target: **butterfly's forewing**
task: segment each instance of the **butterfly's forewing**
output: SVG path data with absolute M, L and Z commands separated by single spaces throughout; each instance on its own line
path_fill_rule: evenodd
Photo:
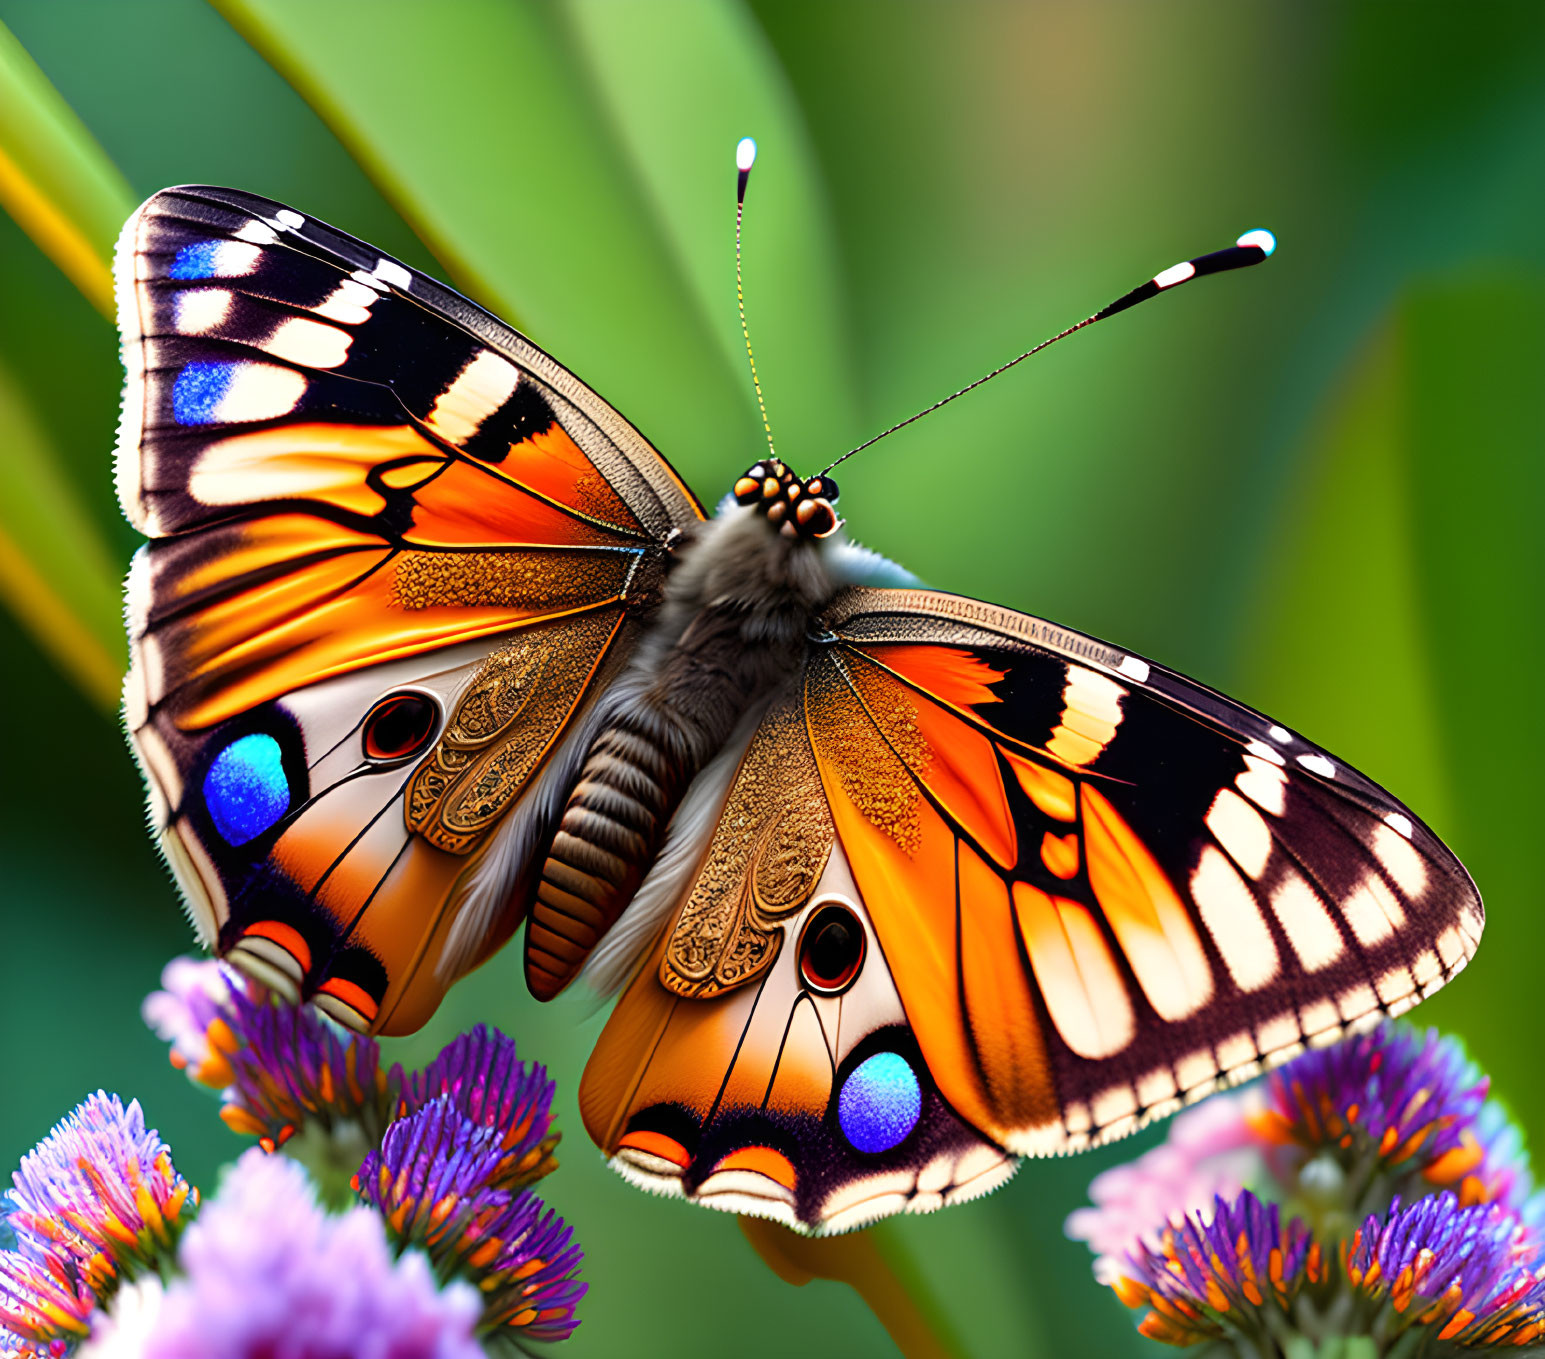
M 949 1098 L 974 1124 L 1018 1152 L 1060 1151 L 1119 1136 L 1160 1113 L 1372 1018 L 1402 1012 L 1445 983 L 1473 954 L 1483 923 L 1479 896 L 1460 863 L 1410 811 L 1360 774 L 1281 726 L 1177 674 L 1052 624 L 956 597 L 926 592 L 851 591 L 827 619 L 837 639 L 812 665 L 805 693 L 815 745 L 838 831 L 866 900 L 886 896 L 876 927 L 929 1065 Z M 874 777 L 895 789 L 889 802 L 874 795 Z
M 126 719 L 149 784 L 154 823 L 204 936 L 258 974 L 355 1025 L 403 1031 L 423 1022 L 448 984 L 518 924 L 506 908 L 522 850 L 520 801 L 605 676 L 621 665 L 660 581 L 661 544 L 701 512 L 662 458 L 607 405 L 529 342 L 459 296 L 357 241 L 267 200 L 222 189 L 186 188 L 156 194 L 126 225 L 117 262 L 126 377 L 117 477 L 125 513 L 153 541 L 137 556 L 127 591 L 133 665 L 126 687 Z
M 1480 901 L 1461 865 L 1415 816 L 1362 776 L 1271 721 L 1158 666 L 1057 626 L 959 597 L 920 591 L 848 590 L 829 611 L 790 709 L 775 708 L 747 754 L 700 872 L 659 950 L 625 997 L 586 1074 L 586 1126 L 624 1172 L 713 1204 L 725 1166 L 734 1192 L 807 1229 L 832 1230 L 888 1212 L 925 1210 L 997 1183 L 1017 1154 L 1069 1150 L 1119 1136 L 1193 1098 L 1430 995 L 1468 961 L 1482 930 Z M 849 991 L 819 998 L 800 972 L 804 938 L 825 894 L 846 903 L 873 942 Z M 781 897 L 758 879 L 769 864 L 807 866 Z M 776 779 L 755 768 L 759 741 L 779 748 Z M 790 1106 L 772 1098 L 778 1089 L 804 1091 Z

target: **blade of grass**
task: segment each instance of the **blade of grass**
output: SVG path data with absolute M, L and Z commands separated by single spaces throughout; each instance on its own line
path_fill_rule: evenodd
M 135 206 L 131 189 L 103 150 L 10 31 L 0 23 L 0 204 L 107 319 L 114 319 L 114 303 L 110 264 L 113 246 L 122 223 Z
M 64 672 L 98 705 L 111 713 L 117 706 L 123 669 L 120 588 L 111 553 L 92 520 L 58 470 L 60 462 L 31 406 L 8 371 L 0 366 L 0 428 L 5 431 L 5 456 L 0 459 L 0 596 Z
M 211 0 L 215 7 L 310 103 L 464 288 L 520 323 L 652 434 L 684 472 L 728 477 L 742 460 L 727 449 L 753 448 L 750 399 L 723 348 L 708 331 L 612 136 L 564 28 L 545 6 L 468 0 L 454 7 L 394 7 L 387 22 L 378 6 L 357 0 L 315 6 L 300 0 Z
M 1541 907 L 1538 828 L 1545 816 L 1540 769 L 1545 733 L 1539 678 L 1545 670 L 1545 473 L 1545 405 L 1537 371 L 1545 346 L 1545 271 L 1515 265 L 1471 269 L 1413 289 L 1403 309 L 1404 385 L 1417 533 L 1424 546 L 1420 578 L 1432 665 L 1457 803 L 1453 841 L 1483 894 L 1489 919 L 1481 948 L 1465 976 L 1436 1000 L 1436 1015 L 1458 1026 L 1534 1138 L 1545 1128 L 1545 1104 L 1531 1043 L 1519 1039 L 1537 1026 L 1539 961 L 1545 940 Z
M 734 368 L 744 373 L 746 358 L 733 295 L 734 148 L 741 136 L 753 136 L 760 147 L 746 210 L 746 303 L 779 450 L 807 470 L 818 467 L 859 436 L 858 390 L 832 213 L 808 130 L 779 61 L 757 22 L 740 0 L 659 0 L 649 5 L 619 5 L 610 0 L 565 0 L 561 6 L 614 131 L 703 317 Z
M 1244 610 L 1235 662 L 1241 695 L 1339 754 L 1393 791 L 1443 834 L 1453 829 L 1454 814 L 1417 575 L 1420 547 L 1414 527 L 1405 394 L 1399 326 L 1390 322 L 1375 337 L 1310 430 L 1297 464 L 1302 469 L 1300 484 L 1282 497 L 1274 543 L 1266 552 L 1266 568 Z

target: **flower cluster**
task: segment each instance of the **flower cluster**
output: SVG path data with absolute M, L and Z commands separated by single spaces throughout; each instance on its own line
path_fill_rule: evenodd
M 480 1359 L 482 1351 L 474 1336 L 482 1307 L 475 1287 L 459 1281 L 440 1286 L 426 1258 L 415 1252 L 396 1254 L 376 1214 L 360 1206 L 340 1215 L 326 1215 L 318 1206 L 308 1177 L 295 1161 L 253 1149 L 242 1155 L 214 1201 L 187 1234 L 180 1257 L 185 1277 L 171 1284 L 161 1302 L 146 1359 L 198 1359 L 210 1355 L 253 1357 L 294 1353 L 312 1355 L 380 1354 L 396 1359 Z M 304 1348 L 296 1345 L 298 1325 L 305 1328 Z
M 1489 1092 L 1487 1082 L 1454 1041 L 1387 1023 L 1369 1033 L 1302 1055 L 1253 1088 L 1217 1098 L 1176 1118 L 1164 1145 L 1097 1178 L 1090 1189 L 1095 1206 L 1074 1213 L 1066 1229 L 1096 1250 L 1096 1274 L 1128 1307 L 1145 1310 L 1139 1327 L 1148 1337 L 1177 1346 L 1206 1342 L 1241 1355 L 1309 1352 L 1351 1337 L 1366 1337 L 1375 1352 L 1438 1354 L 1545 1343 L 1545 1202 L 1536 1195 L 1519 1133 Z
M 375 1041 L 346 1033 L 308 1008 L 271 1003 L 218 963 L 177 960 L 144 1006 L 146 1019 L 172 1046 L 172 1060 L 196 1081 L 221 1091 L 223 1121 L 260 1141 L 227 1172 L 219 1194 L 205 1208 L 135 1104 L 101 1093 L 89 1097 L 21 1162 L 0 1234 L 0 1356 L 37 1355 L 108 1359 L 374 1354 L 387 1359 L 476 1359 L 486 1341 L 558 1340 L 572 1333 L 585 1285 L 576 1276 L 583 1257 L 570 1229 L 529 1187 L 554 1168 L 553 1085 L 542 1068 L 521 1063 L 510 1038 L 481 1026 L 451 1043 L 422 1071 L 385 1070 Z M 331 1213 L 319 1205 L 339 1170 L 353 1206 Z
M 569 1228 L 529 1190 L 508 1190 L 508 1155 L 498 1127 L 472 1123 L 453 1096 L 440 1096 L 391 1126 L 380 1150 L 367 1156 L 355 1183 L 364 1199 L 378 1207 L 398 1238 L 422 1248 L 441 1271 L 474 1279 L 484 1296 L 484 1331 L 517 1328 L 526 1339 L 549 1340 L 565 1338 L 574 1328 L 574 1310 L 586 1287 L 574 1277 L 582 1256 Z
M 0 1326 L 39 1353 L 60 1353 L 90 1332 L 90 1314 L 126 1280 L 153 1268 L 174 1249 L 182 1228 L 198 1208 L 198 1194 L 174 1168 L 168 1149 L 155 1130 L 146 1128 L 140 1107 L 99 1091 L 85 1100 L 24 1158 L 14 1177 L 5 1222 L 14 1246 L 0 1252 Z
M 332 1138 L 356 1136 L 365 1144 L 376 1144 L 399 1107 L 401 1072 L 382 1070 L 378 1045 L 330 1023 L 310 1006 L 283 1005 L 250 996 L 246 980 L 233 969 L 215 961 L 178 958 L 163 969 L 163 988 L 146 999 L 142 1012 L 149 1027 L 171 1044 L 170 1059 L 195 1081 L 222 1091 L 221 1117 L 234 1131 L 256 1137 L 271 1151 L 306 1129 Z

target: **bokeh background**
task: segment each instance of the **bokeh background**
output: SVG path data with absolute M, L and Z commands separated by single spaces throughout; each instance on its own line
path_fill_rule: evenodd
M 1267 267 L 1192 287 L 1079 337 L 845 466 L 843 507 L 857 536 L 936 583 L 1067 622 L 1185 670 L 1300 728 L 1395 790 L 1451 841 L 1483 888 L 1490 926 L 1475 965 L 1417 1017 L 1463 1035 L 1532 1134 L 1545 1137 L 1540 1055 L 1545 623 L 1545 6 L 1427 5 L 743 3 L 739 0 L 442 0 L 433 6 L 377 0 L 0 0 L 0 180 L 23 218 L 28 184 L 64 208 L 99 253 L 133 202 L 172 182 L 232 184 L 294 204 L 444 277 L 527 330 L 623 409 L 710 501 L 757 452 L 759 433 L 740 357 L 733 291 L 733 144 L 748 132 L 761 142 L 746 228 L 748 302 L 780 452 L 807 470 L 1176 261 L 1268 225 L 1281 246 Z M 91 1088 L 138 1096 L 192 1178 L 208 1187 L 238 1145 L 136 1017 L 163 961 L 190 944 L 173 890 L 143 833 L 140 789 L 116 719 L 117 583 L 135 543 L 110 494 L 119 371 L 112 326 L 13 220 L 0 216 L 0 629 L 5 755 L 0 783 L 0 1166 L 8 1166 Z M 730 1218 L 641 1196 L 605 1170 L 579 1127 L 574 1089 L 602 1016 L 581 998 L 536 1006 L 508 955 L 459 987 L 409 1060 L 480 1018 L 498 1023 L 555 1072 L 568 1142 L 548 1197 L 578 1227 L 592 1289 L 572 1354 L 887 1354 L 886 1335 L 849 1290 L 821 1282 L 795 1293 L 762 1267 Z M 1031 1164 L 990 1200 L 884 1228 L 886 1244 L 938 1300 L 961 1355 L 1139 1354 L 1146 1347 L 1060 1227 L 1093 1175 L 1154 1137 L 1092 1155 Z

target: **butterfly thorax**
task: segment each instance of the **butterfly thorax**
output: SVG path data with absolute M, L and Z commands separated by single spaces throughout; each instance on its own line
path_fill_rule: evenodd
M 721 750 L 742 718 L 796 681 L 812 622 L 837 589 L 814 531 L 792 531 L 786 489 L 802 485 L 787 475 L 751 504 L 727 505 L 716 518 L 679 543 L 660 609 L 633 663 L 607 696 L 542 870 L 526 938 L 526 977 L 533 994 L 545 1000 L 567 985 L 631 900 L 660 849 L 669 822 L 693 777 Z M 830 515 L 829 500 L 802 494 L 793 503 L 820 503 Z M 805 525 L 822 524 L 825 516 L 805 514 Z

